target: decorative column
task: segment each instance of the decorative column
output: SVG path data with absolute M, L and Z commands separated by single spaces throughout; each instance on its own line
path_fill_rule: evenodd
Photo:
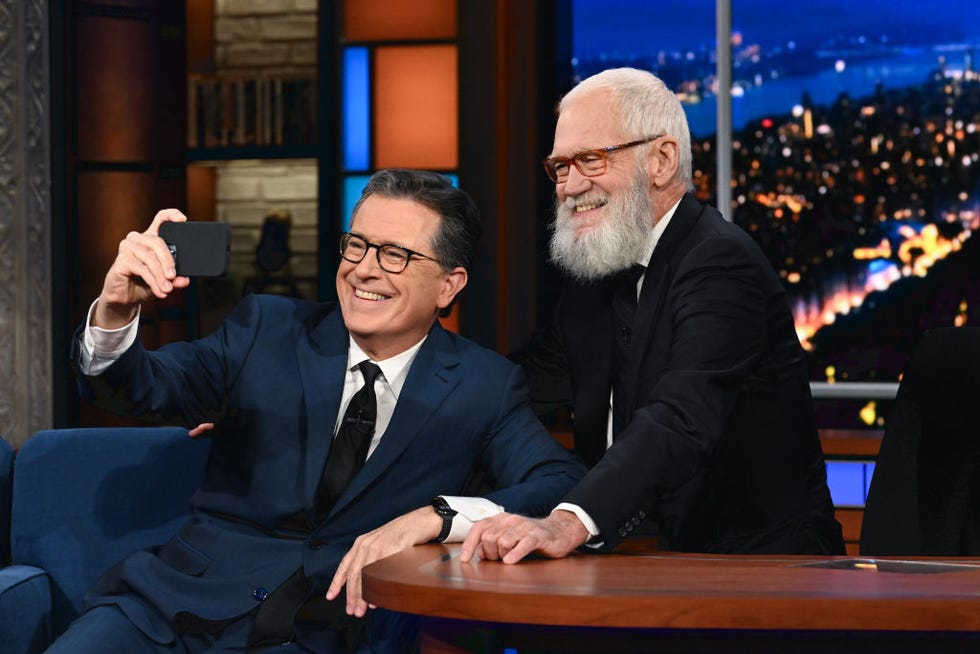
M 43 0 L 0 0 L 0 435 L 16 446 L 22 444 L 34 431 L 52 426 L 52 380 L 51 199 L 49 49 L 47 2 Z

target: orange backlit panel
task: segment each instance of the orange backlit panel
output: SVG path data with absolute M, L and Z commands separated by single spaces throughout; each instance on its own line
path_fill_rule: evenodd
M 406 46 L 378 47 L 375 52 L 374 98 L 375 134 L 375 160 L 377 168 L 404 167 L 447 170 L 458 166 L 457 50 L 454 45 L 436 46 Z
M 451 39 L 456 37 L 456 0 L 402 0 L 395 2 L 388 0 L 357 0 L 344 3 L 344 36 L 347 41 L 373 41 L 427 39 Z

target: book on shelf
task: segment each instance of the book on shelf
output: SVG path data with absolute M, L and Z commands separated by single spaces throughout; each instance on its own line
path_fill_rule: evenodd
M 188 100 L 188 148 L 206 148 L 297 145 L 314 145 L 317 141 L 317 92 L 315 76 L 290 75 L 232 76 L 194 75 L 189 79 Z

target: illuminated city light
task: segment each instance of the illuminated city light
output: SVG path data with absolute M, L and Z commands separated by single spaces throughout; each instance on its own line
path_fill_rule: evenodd
M 823 327 L 833 324 L 837 317 L 860 307 L 871 293 L 885 291 L 893 284 L 904 277 L 924 277 L 935 263 L 962 249 L 963 244 L 980 226 L 980 211 L 964 209 L 955 213 L 963 231 L 951 238 L 942 237 L 936 225 L 930 223 L 917 228 L 908 224 L 898 225 L 897 234 L 902 240 L 895 254 L 901 265 L 892 260 L 892 244 L 886 239 L 873 248 L 856 248 L 852 254 L 856 260 L 868 260 L 869 264 L 863 273 L 853 275 L 845 281 L 834 282 L 821 292 L 822 297 L 798 298 L 793 302 L 793 314 L 797 333 L 805 350 L 813 351 L 812 337 Z M 895 218 L 911 218 L 911 208 L 894 212 Z M 966 311 L 959 313 L 964 316 L 960 322 L 965 325 Z M 876 253 L 882 256 L 873 257 Z
M 853 257 L 859 260 L 886 259 L 890 258 L 892 254 L 891 245 L 888 239 L 883 239 L 876 247 L 866 247 L 856 248 L 853 252 Z
M 875 424 L 878 420 L 876 401 L 870 401 L 862 407 L 859 412 L 859 417 L 866 425 L 871 426 Z
M 898 40 L 867 39 L 867 55 L 883 54 L 886 63 L 867 65 L 857 34 L 827 45 L 816 63 L 822 67 L 812 88 L 768 102 L 756 102 L 774 89 L 795 82 L 798 72 L 778 67 L 787 53 L 744 42 L 732 53 L 736 64 L 733 83 L 742 124 L 733 128 L 732 215 L 763 247 L 790 293 L 797 330 L 807 351 L 819 350 L 811 360 L 838 367 L 829 377 L 843 380 L 868 366 L 854 359 L 836 360 L 854 325 L 878 324 L 895 303 L 905 302 L 904 289 L 932 289 L 961 264 L 942 268 L 936 281 L 923 285 L 910 280 L 933 275 L 938 263 L 961 252 L 977 225 L 980 161 L 980 77 L 973 69 L 973 53 L 957 44 L 955 57 L 965 60 L 961 70 L 933 56 L 930 72 L 907 84 L 890 63 L 908 58 Z M 664 72 L 680 72 L 676 88 L 699 104 L 718 92 L 710 50 L 665 52 L 651 59 Z M 887 328 L 879 344 L 863 327 L 855 340 L 872 351 L 904 355 L 893 331 L 915 327 L 911 319 Z M 977 317 L 977 299 L 971 317 L 965 310 L 944 312 L 940 321 L 923 314 L 918 324 L 964 324 Z M 717 181 L 708 164 L 695 177 L 694 191 L 709 201 Z M 704 65 L 702 76 L 695 68 L 666 70 L 693 52 Z M 712 162 L 717 151 L 711 138 L 702 140 L 696 153 Z M 894 357 L 870 372 L 892 376 L 897 374 Z M 863 90 L 854 93 L 856 76 L 865 77 Z M 829 324 L 836 325 L 823 339 L 814 336 Z M 874 410 L 861 422 L 879 424 Z M 836 101 L 825 97 L 835 86 L 840 90 Z M 936 312 L 945 310 L 930 298 L 928 306 Z M 975 285 L 961 292 L 972 301 Z

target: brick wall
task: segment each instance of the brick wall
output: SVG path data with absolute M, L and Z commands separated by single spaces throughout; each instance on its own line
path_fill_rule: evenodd
M 247 160 L 216 163 L 216 218 L 232 224 L 232 257 L 229 283 L 237 286 L 262 273 L 255 263 L 255 251 L 260 239 L 263 221 L 270 212 L 283 210 L 289 212 L 292 222 L 290 248 L 293 254 L 289 267 L 302 294 L 312 299 L 316 297 L 317 251 L 317 168 L 315 160 Z M 214 0 L 215 22 L 215 63 L 218 74 L 316 74 L 317 0 Z
M 264 219 L 271 211 L 282 210 L 289 212 L 292 222 L 290 234 L 291 272 L 304 296 L 315 297 L 315 280 L 317 269 L 317 169 L 315 161 L 300 160 L 250 161 L 223 162 L 216 170 L 217 219 L 232 224 L 232 245 L 231 274 L 243 280 L 262 273 L 255 263 L 255 251 L 260 239 Z
M 260 71 L 271 73 L 316 71 L 317 0 L 215 0 L 215 62 L 219 71 Z

